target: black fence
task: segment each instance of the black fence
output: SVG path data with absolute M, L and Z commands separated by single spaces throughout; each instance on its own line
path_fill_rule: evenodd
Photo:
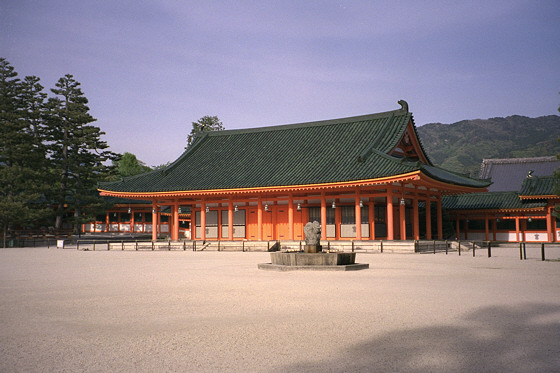
M 391 252 L 396 253 L 414 253 L 433 254 L 442 253 L 476 257 L 485 256 L 490 258 L 494 256 L 503 257 L 517 257 L 522 260 L 560 261 L 560 243 L 539 243 L 531 242 L 509 243 L 501 243 L 489 241 L 453 241 L 449 240 L 393 241 L 350 241 L 327 241 L 322 243 L 322 251 L 345 251 L 371 253 Z M 6 247 L 40 247 L 82 250 L 86 251 L 91 250 L 132 250 L 137 251 L 144 250 L 219 251 L 241 251 L 245 252 L 258 251 L 302 251 L 306 241 L 208 241 L 184 240 L 180 241 L 139 239 L 129 238 L 124 239 L 106 238 L 95 238 L 73 239 L 66 235 L 31 235 L 10 238 L 6 240 Z

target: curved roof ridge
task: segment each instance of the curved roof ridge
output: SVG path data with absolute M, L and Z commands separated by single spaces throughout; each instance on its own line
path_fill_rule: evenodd
M 301 128 L 317 126 L 339 125 L 343 123 L 347 123 L 363 121 L 382 118 L 390 116 L 391 114 L 395 115 L 402 114 L 406 115 L 410 113 L 401 109 L 395 109 L 397 110 L 388 111 L 380 113 L 368 114 L 346 117 L 315 121 L 296 123 L 288 124 L 274 125 L 259 127 L 227 130 L 207 132 L 209 136 L 215 137 L 216 136 L 225 136 L 237 134 L 253 133 L 273 131 L 297 128 Z
M 513 163 L 526 163 L 538 161 L 558 161 L 557 156 L 542 156 L 540 157 L 529 157 L 507 158 L 486 158 L 481 161 L 484 163 L 502 163 L 506 164 Z

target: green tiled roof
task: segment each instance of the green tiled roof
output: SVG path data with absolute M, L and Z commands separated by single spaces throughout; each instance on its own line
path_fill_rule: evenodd
M 521 187 L 520 196 L 534 196 L 555 195 L 557 191 L 560 186 L 559 179 L 553 176 L 535 176 L 531 177 L 525 178 Z
M 107 203 L 114 204 L 112 205 L 123 204 L 146 204 L 151 202 L 144 200 L 138 200 L 121 198 L 117 197 L 107 196 L 102 196 L 103 200 Z
M 421 170 L 428 175 L 438 180 L 458 185 L 483 188 L 489 185 L 487 181 L 475 180 L 440 169 L 431 165 L 394 157 L 387 154 L 397 146 L 413 115 L 404 108 L 383 113 L 324 121 L 238 130 L 229 130 L 204 133 L 197 137 L 188 149 L 173 163 L 165 169 L 131 177 L 118 182 L 101 185 L 99 189 L 117 192 L 131 192 L 135 193 L 261 187 L 302 185 L 352 181 L 393 176 Z
M 544 202 L 525 202 L 520 199 L 518 192 L 486 192 L 484 193 L 477 193 L 443 196 L 442 199 L 442 206 L 450 210 L 477 210 L 486 209 L 490 210 L 507 209 L 521 209 L 545 207 L 548 203 Z

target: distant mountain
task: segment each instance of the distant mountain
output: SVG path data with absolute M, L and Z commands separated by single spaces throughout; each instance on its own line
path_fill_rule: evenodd
M 451 124 L 433 123 L 427 124 L 417 127 L 418 134 L 429 157 L 434 164 L 446 169 L 478 177 L 482 159 L 548 156 L 560 154 L 560 116 L 552 115 L 533 118 L 515 115 L 504 118 L 497 117 L 484 120 L 479 119 L 462 121 Z

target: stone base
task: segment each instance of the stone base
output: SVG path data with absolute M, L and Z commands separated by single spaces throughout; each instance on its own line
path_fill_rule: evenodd
M 320 253 L 322 250 L 322 246 L 320 245 L 305 245 L 304 248 L 304 253 Z
M 265 269 L 282 271 L 301 270 L 334 270 L 343 271 L 363 269 L 369 268 L 369 264 L 355 264 L 356 253 L 352 252 L 316 253 L 303 253 L 275 252 L 271 254 L 271 263 L 265 263 L 257 265 L 259 269 Z
M 299 266 L 295 266 L 277 265 L 269 263 L 258 263 L 258 268 L 262 270 L 285 271 L 297 271 L 301 270 L 308 271 L 348 271 L 365 269 L 369 269 L 369 264 L 365 263 L 360 263 L 345 265 L 339 265 L 313 266 L 307 265 Z

